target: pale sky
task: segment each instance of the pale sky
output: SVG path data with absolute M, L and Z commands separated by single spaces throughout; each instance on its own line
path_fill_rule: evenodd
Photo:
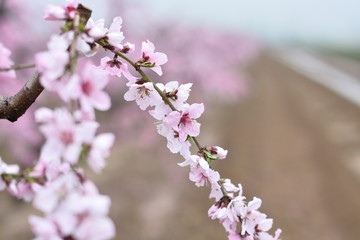
M 159 18 L 166 17 L 193 24 L 203 24 L 210 27 L 228 29 L 236 31 L 246 31 L 262 37 L 271 42 L 277 42 L 286 39 L 294 39 L 304 41 L 310 41 L 323 42 L 329 44 L 338 44 L 355 45 L 360 46 L 360 0 L 248 0 L 146 0 L 148 1 L 137 0 L 145 3 L 151 8 L 158 13 Z
M 184 24 L 205 26 L 209 28 L 221 29 L 229 31 L 244 32 L 250 33 L 261 38 L 270 43 L 276 43 L 291 40 L 320 43 L 331 45 L 350 46 L 356 46 L 360 47 L 360 0 L 118 0 L 136 3 L 141 3 L 147 6 L 152 15 L 162 21 L 170 19 Z M 95 19 L 101 17 L 107 12 L 100 0 L 97 1 L 91 0 L 78 1 L 96 10 L 94 14 Z M 59 0 L 50 0 L 45 2 L 42 0 L 32 0 L 40 4 L 55 3 L 59 4 L 66 2 Z

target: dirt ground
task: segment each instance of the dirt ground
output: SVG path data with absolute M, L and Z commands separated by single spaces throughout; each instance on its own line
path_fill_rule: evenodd
M 360 232 L 360 109 L 324 88 L 285 67 L 271 58 L 270 54 L 264 54 L 250 67 L 251 85 L 251 95 L 235 104 L 218 104 L 211 109 L 207 110 L 202 118 L 202 134 L 199 139 L 201 143 L 208 145 L 218 144 L 229 150 L 228 159 L 215 164 L 215 168 L 221 171 L 223 177 L 230 177 L 233 181 L 242 183 L 245 195 L 250 201 L 254 195 L 263 199 L 262 211 L 275 220 L 274 229 L 282 227 L 284 240 L 358 240 Z M 188 179 L 188 170 L 180 168 L 175 164 L 182 159 L 167 152 L 165 144 L 139 152 L 134 141 L 115 148 L 109 164 L 101 177 L 91 176 L 104 194 L 110 195 L 113 201 L 111 215 L 116 223 L 118 235 L 116 239 L 177 240 L 213 240 L 228 239 L 221 225 L 207 217 L 207 210 L 213 202 L 208 199 L 209 188 L 196 188 Z M 31 234 L 25 216 L 34 211 L 28 205 L 9 197 L 3 192 L 0 196 L 0 239 L 9 240 L 31 239 Z

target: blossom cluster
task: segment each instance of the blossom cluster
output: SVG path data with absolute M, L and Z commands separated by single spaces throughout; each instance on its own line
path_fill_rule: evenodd
M 100 195 L 95 185 L 84 177 L 83 173 L 79 170 L 75 171 L 71 170 L 71 165 L 67 163 L 58 164 L 54 163 L 50 165 L 39 165 L 31 175 L 42 178 L 46 177 L 47 181 L 46 185 L 37 185 L 36 194 L 33 201 L 35 207 L 39 210 L 45 212 L 45 217 L 31 216 L 29 220 L 34 232 L 39 239 L 63 239 L 70 236 L 74 239 L 109 239 L 113 237 L 115 232 L 115 228 L 113 223 L 107 216 L 111 202 L 109 197 L 104 195 Z
M 176 80 L 165 84 L 153 83 L 141 69 L 150 69 L 162 76 L 162 67 L 168 60 L 167 55 L 156 51 L 153 43 L 148 40 L 142 42 L 140 55 L 136 62 L 126 56 L 135 50 L 135 45 L 131 43 L 123 43 L 122 17 L 115 17 L 109 28 L 105 27 L 105 19 L 94 20 L 81 14 L 83 7 L 74 0 L 68 0 L 66 6 L 57 6 L 49 5 L 45 10 L 45 20 L 65 21 L 61 35 L 53 35 L 47 45 L 48 50 L 35 55 L 36 68 L 41 72 L 40 82 L 46 90 L 54 92 L 70 107 L 62 107 L 54 109 L 42 108 L 36 112 L 35 117 L 46 140 L 41 149 L 39 160 L 33 170 L 20 172 L 18 166 L 8 165 L 0 161 L 0 190 L 6 188 L 15 196 L 28 201 L 32 200 L 35 207 L 44 213 L 44 217 L 31 216 L 29 220 L 37 240 L 57 239 L 90 239 L 99 240 L 112 238 L 115 234 L 114 224 L 108 217 L 110 198 L 100 194 L 94 184 L 85 177 L 84 170 L 77 166 L 85 161 L 94 172 L 99 173 L 106 164 L 105 160 L 114 141 L 114 135 L 110 133 L 95 135 L 99 125 L 95 117 L 95 110 L 106 111 L 112 106 L 109 95 L 103 90 L 109 81 L 108 75 L 126 78 L 128 89 L 123 98 L 128 101 L 135 101 L 142 111 L 148 110 L 149 114 L 157 120 L 157 132 L 167 139 L 167 146 L 172 153 L 179 153 L 185 160 L 178 166 L 190 168 L 189 178 L 197 187 L 210 186 L 211 190 L 209 197 L 214 199 L 215 203 L 209 209 L 208 214 L 211 219 L 218 219 L 228 233 L 229 240 L 279 240 L 281 230 L 277 230 L 274 236 L 268 234 L 274 221 L 258 210 L 262 202 L 258 197 L 246 203 L 241 184 L 234 185 L 230 179 L 222 178 L 219 172 L 212 168 L 211 163 L 216 160 L 225 159 L 228 151 L 218 146 L 201 146 L 196 138 L 200 133 L 201 125 L 198 121 L 204 111 L 204 103 L 188 103 L 192 84 L 179 84 Z M 98 67 L 89 61 L 84 61 L 81 72 L 77 72 L 78 57 L 92 57 L 102 48 L 112 52 L 114 57 L 103 57 Z M 129 64 L 141 76 L 135 77 L 129 70 Z M 196 154 L 191 154 L 191 144 L 195 144 L 198 150 Z
M 175 79 L 181 83 L 193 82 L 196 86 L 191 93 L 201 96 L 202 101 L 208 101 L 207 106 L 214 100 L 225 102 L 238 100 L 248 93 L 247 82 L 249 76 L 245 74 L 246 67 L 254 58 L 259 47 L 255 40 L 245 35 L 240 35 L 228 32 L 218 31 L 191 26 L 182 26 L 172 22 L 158 25 L 155 18 L 146 17 L 146 21 L 131 21 L 130 19 L 147 16 L 149 9 L 143 4 L 136 4 L 136 10 L 131 7 L 131 3 L 127 1 L 103 0 L 101 4 L 106 10 L 107 16 L 118 16 L 120 8 L 122 18 L 130 20 L 126 22 L 126 42 L 131 34 L 131 41 L 137 43 L 139 50 L 144 36 L 156 43 L 171 60 L 161 70 L 166 73 L 166 79 Z M 53 32 L 53 24 L 45 24 L 42 18 L 33 17 L 40 16 L 44 11 L 44 6 L 50 3 L 44 1 L 37 8 L 29 1 L 14 0 L 4 2 L 1 6 L 0 39 L 8 49 L 14 51 L 10 57 L 17 64 L 34 63 L 34 52 L 47 50 L 46 43 Z M 48 94 L 36 100 L 34 107 L 30 107 L 25 114 L 14 123 L 7 121 L 2 121 L 0 128 L 2 137 L 0 144 L 6 148 L 13 160 L 31 166 L 36 158 L 42 143 L 42 137 L 38 130 L 33 114 L 36 105 L 51 104 L 56 104 L 57 97 Z M 157 141 L 151 141 L 150 138 L 157 139 L 156 133 L 148 126 L 153 125 L 150 118 L 141 118 L 142 112 L 130 105 L 124 104 L 119 104 L 107 113 L 102 115 L 102 120 L 108 123 L 106 127 L 117 135 L 117 141 L 127 141 L 131 138 L 137 138 L 142 148 L 154 147 Z M 21 89 L 25 81 L 33 71 L 31 68 L 27 70 L 16 70 L 17 79 L 8 79 L 2 75 L 8 72 L 0 72 L 1 95 L 6 96 L 13 95 Z M 121 101 L 123 95 L 118 93 L 122 87 L 121 81 L 110 81 L 108 88 L 112 101 Z M 109 28 L 112 19 L 106 17 L 105 26 Z M 151 75 L 157 81 L 161 81 L 159 76 Z M 217 66 L 216 71 L 212 71 L 213 66 Z M 58 5 L 66 1 L 58 1 Z M 126 129 L 119 127 L 126 125 Z M 97 9 L 92 9 L 95 14 Z M 133 16 L 135 11 L 137 17 Z M 197 52 L 202 54 L 193 54 Z
M 100 173 L 106 164 L 105 159 L 109 156 L 111 148 L 114 142 L 114 134 L 110 133 L 95 134 L 100 125 L 95 119 L 95 110 L 108 110 L 111 105 L 110 96 L 103 90 L 109 81 L 108 74 L 94 65 L 89 61 L 85 61 L 82 65 L 81 72 L 77 71 L 78 58 L 82 55 L 90 55 L 91 47 L 95 40 L 100 38 L 96 24 L 90 21 L 80 32 L 78 4 L 76 1 L 68 1 L 68 5 L 64 7 L 56 6 L 48 6 L 44 18 L 48 20 L 65 20 L 66 24 L 61 35 L 53 35 L 47 45 L 49 50 L 35 55 L 36 66 L 41 75 L 40 82 L 46 90 L 57 93 L 60 98 L 69 107 L 61 106 L 55 109 L 41 108 L 35 112 L 35 119 L 40 125 L 40 132 L 45 136 L 45 141 L 41 149 L 40 156 L 34 168 L 21 171 L 18 165 L 8 165 L 0 160 L 0 190 L 6 189 L 13 195 L 20 199 L 33 202 L 34 207 L 43 212 L 44 216 L 30 216 L 29 221 L 37 240 L 87 239 L 100 240 L 112 239 L 115 235 L 115 225 L 108 216 L 111 201 L 108 196 L 101 195 L 95 185 L 86 177 L 83 169 L 78 166 L 85 163 L 96 173 Z M 122 40 L 121 25 L 121 18 L 117 18 L 109 29 L 104 32 L 102 37 L 115 44 Z M 13 65 L 9 62 L 4 64 Z
M 16 197 L 28 201 L 32 200 L 35 208 L 44 212 L 45 217 L 34 216 L 30 216 L 29 221 L 36 236 L 36 240 L 45 240 L 49 239 L 60 240 L 69 238 L 85 240 L 88 239 L 101 239 L 105 240 L 114 237 L 115 233 L 115 227 L 113 223 L 107 216 L 111 202 L 109 197 L 100 194 L 94 184 L 85 177 L 82 169 L 76 168 L 67 162 L 59 162 L 55 161 L 49 162 L 43 161 L 39 161 L 33 170 L 20 173 L 18 165 L 8 165 L 0 160 L 0 190 L 7 188 L 10 193 Z
M 123 98 L 128 101 L 135 101 L 141 110 L 149 110 L 149 114 L 157 120 L 157 132 L 167 139 L 167 146 L 172 153 L 180 153 L 185 160 L 178 164 L 183 167 L 190 166 L 189 179 L 199 187 L 210 185 L 211 189 L 210 198 L 214 198 L 216 202 L 208 211 L 208 215 L 213 219 L 218 219 L 228 233 L 230 240 L 242 239 L 274 240 L 279 239 L 281 230 L 276 231 L 275 236 L 271 236 L 267 231 L 271 229 L 273 221 L 258 210 L 261 205 L 261 200 L 255 197 L 252 201 L 246 203 L 241 186 L 232 184 L 230 179 L 221 178 L 219 172 L 214 170 L 211 166 L 212 161 L 226 158 L 227 151 L 218 146 L 201 147 L 196 139 L 200 132 L 200 124 L 197 120 L 204 111 L 204 103 L 187 103 L 191 90 L 192 84 L 179 84 L 176 80 L 165 84 L 153 83 L 141 69 L 141 67 L 148 68 L 162 76 L 161 66 L 167 62 L 165 53 L 155 52 L 154 44 L 148 40 L 142 43 L 140 59 L 136 62 L 128 59 L 123 52 L 110 48 L 115 55 L 112 61 L 107 57 L 101 60 L 101 67 L 109 73 L 107 74 L 121 76 L 113 73 L 122 71 L 121 66 L 126 65 L 126 61 L 132 65 L 140 74 L 139 78 L 125 76 L 128 80 L 127 85 L 128 89 Z M 198 148 L 197 154 L 192 155 L 190 149 L 192 141 Z M 108 46 L 102 44 L 106 49 Z M 119 56 L 124 59 L 119 60 Z
M 228 233 L 230 240 L 244 239 L 273 240 L 279 239 L 281 230 L 277 230 L 275 236 L 272 236 L 267 232 L 272 226 L 274 220 L 267 218 L 265 214 L 257 211 L 261 204 L 261 200 L 256 198 L 248 203 L 245 202 L 245 198 L 242 193 L 242 188 L 240 184 L 237 186 L 231 183 L 231 179 L 224 179 L 220 177 L 220 173 L 211 168 L 212 161 L 226 158 L 227 151 L 218 146 L 204 147 L 197 146 L 199 151 L 194 155 L 191 154 L 190 147 L 192 142 L 198 145 L 196 138 L 200 133 L 200 128 L 201 124 L 197 121 L 204 111 L 204 105 L 201 103 L 196 103 L 190 104 L 186 102 L 189 96 L 192 84 L 184 84 L 180 85 L 175 81 L 164 84 L 154 84 L 147 79 L 141 78 L 134 82 L 129 81 L 127 85 L 129 89 L 124 96 L 125 100 L 130 101 L 135 100 L 139 107 L 143 110 L 150 108 L 149 113 L 158 121 L 157 126 L 158 133 L 167 139 L 167 146 L 172 153 L 180 153 L 185 160 L 178 164 L 183 167 L 188 166 L 190 167 L 189 179 L 199 187 L 210 185 L 211 189 L 209 197 L 215 199 L 215 204 L 209 209 L 208 214 L 212 219 L 218 219 Z

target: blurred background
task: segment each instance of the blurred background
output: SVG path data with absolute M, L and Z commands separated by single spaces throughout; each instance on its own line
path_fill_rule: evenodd
M 171 1 L 157 0 L 111 0 L 97 1 L 83 0 L 83 4 L 93 9 L 93 19 L 105 18 L 108 27 L 114 16 L 123 16 L 123 28 L 126 40 L 138 46 L 147 39 L 155 43 L 156 50 L 167 54 L 170 60 L 164 67 L 164 75 L 160 78 L 150 74 L 158 82 L 177 81 L 194 84 L 189 102 L 204 102 L 206 111 L 201 118 L 202 130 L 199 140 L 204 146 L 219 145 L 229 150 L 228 159 L 214 164 L 223 176 L 243 185 L 245 195 L 249 201 L 255 196 L 264 200 L 261 210 L 274 220 L 274 227 L 283 229 L 283 239 L 300 240 L 308 239 L 325 240 L 359 239 L 360 233 L 360 2 L 355 0 L 306 0 L 298 1 L 276 0 L 269 1 L 251 0 L 175 0 Z M 177 240 L 184 239 L 194 240 L 227 239 L 226 234 L 221 225 L 207 217 L 207 210 L 214 203 L 208 198 L 209 188 L 196 188 L 188 179 L 188 170 L 176 166 L 182 159 L 167 150 L 165 140 L 156 134 L 153 119 L 145 112 L 140 111 L 134 102 L 124 102 L 125 79 L 113 79 L 108 89 L 114 97 L 111 112 L 97 114 L 103 124 L 101 132 L 114 131 L 118 139 L 102 175 L 95 175 L 88 170 L 88 176 L 96 182 L 101 192 L 112 197 L 111 215 L 117 226 L 117 239 Z M 60 23 L 42 21 L 44 6 L 49 3 L 62 4 L 66 1 L 17 0 L 0 0 L 0 41 L 13 52 L 12 58 L 17 64 L 33 62 L 33 54 L 45 50 L 50 35 L 59 31 Z M 20 163 L 24 166 L 31 165 L 37 158 L 40 147 L 44 140 L 37 130 L 32 115 L 37 106 L 56 106 L 59 99 L 50 93 L 43 93 L 36 105 L 15 124 L 0 120 L 0 154 L 6 162 Z M 31 239 L 32 235 L 26 217 L 35 213 L 30 204 L 15 200 L 5 192 L 0 194 L 0 239 Z M 0 95 L 14 95 L 34 70 L 21 70 L 16 81 L 0 77 Z M 106 53 L 102 52 L 93 60 L 95 64 Z M 139 48 L 131 58 L 139 58 Z

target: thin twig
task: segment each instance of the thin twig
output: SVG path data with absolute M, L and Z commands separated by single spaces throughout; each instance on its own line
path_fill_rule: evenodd
M 33 64 L 22 64 L 20 65 L 14 65 L 10 67 L 6 68 L 0 68 L 0 72 L 3 72 L 13 70 L 17 70 L 29 68 L 33 68 L 37 65 Z

